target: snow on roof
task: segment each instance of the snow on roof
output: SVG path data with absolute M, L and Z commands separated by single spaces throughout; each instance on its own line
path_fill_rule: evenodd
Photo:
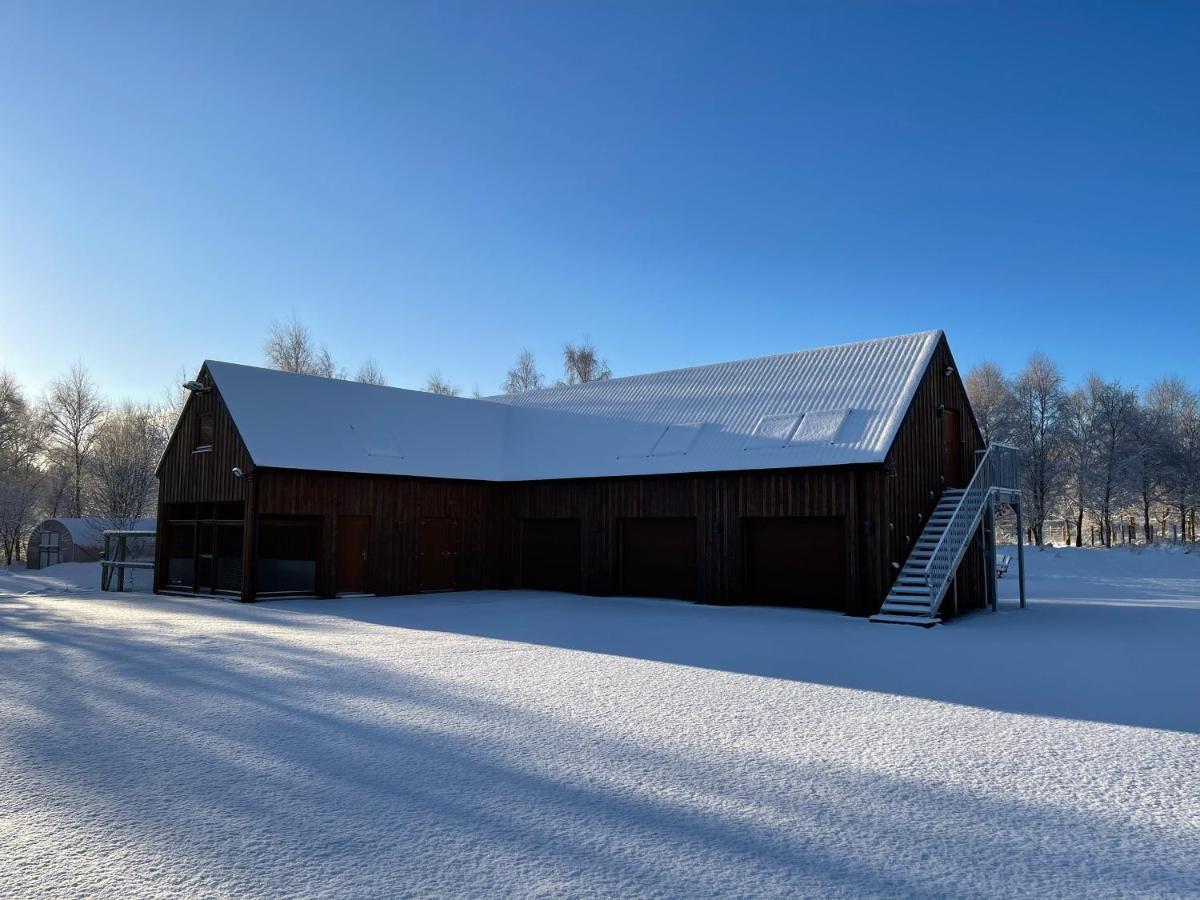
M 216 362 L 206 363 L 256 466 L 498 481 L 803 467 L 883 462 L 942 332 L 932 331 L 791 353 L 474 400 Z
M 102 547 L 104 543 L 103 531 L 113 527 L 109 520 L 99 515 L 79 518 L 60 517 L 44 520 L 36 530 L 43 530 L 48 523 L 57 523 L 67 530 L 74 544 L 81 547 Z M 154 530 L 156 526 L 156 519 L 152 517 L 137 519 L 130 528 L 137 530 Z

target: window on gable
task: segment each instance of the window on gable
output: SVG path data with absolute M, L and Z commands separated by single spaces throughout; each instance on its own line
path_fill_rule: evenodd
M 198 416 L 197 433 L 197 437 L 194 449 L 198 451 L 203 450 L 210 450 L 213 444 L 214 426 L 214 416 L 210 413 L 203 413 Z

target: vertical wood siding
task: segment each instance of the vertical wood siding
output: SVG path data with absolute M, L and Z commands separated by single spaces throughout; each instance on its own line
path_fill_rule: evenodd
M 968 479 L 975 468 L 975 452 L 983 448 L 983 442 L 956 364 L 944 337 L 937 346 L 891 449 L 883 470 L 874 476 L 882 482 L 870 491 L 882 515 L 883 529 L 877 529 L 878 539 L 869 545 L 869 552 L 882 554 L 882 565 L 875 568 L 886 576 L 880 590 L 885 594 L 898 573 L 891 563 L 903 565 L 945 488 L 942 446 L 943 434 L 939 406 L 960 410 L 961 431 L 959 449 L 961 470 Z M 959 600 L 960 610 L 981 604 L 982 571 L 977 550 L 968 553 L 959 576 Z M 955 369 L 950 376 L 943 374 L 948 366 Z

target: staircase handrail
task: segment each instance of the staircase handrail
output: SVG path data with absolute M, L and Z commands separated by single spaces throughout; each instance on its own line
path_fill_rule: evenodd
M 990 444 L 980 460 L 969 483 L 962 493 L 923 570 L 924 580 L 930 590 L 930 616 L 936 615 L 944 596 L 986 509 L 991 495 L 998 491 L 1018 491 L 1018 449 L 1008 444 L 995 442 Z

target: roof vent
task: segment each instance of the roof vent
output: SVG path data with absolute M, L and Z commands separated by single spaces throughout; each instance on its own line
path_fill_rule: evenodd
M 368 457 L 404 459 L 398 440 L 390 428 L 373 425 L 361 425 L 349 425 L 366 453 Z

